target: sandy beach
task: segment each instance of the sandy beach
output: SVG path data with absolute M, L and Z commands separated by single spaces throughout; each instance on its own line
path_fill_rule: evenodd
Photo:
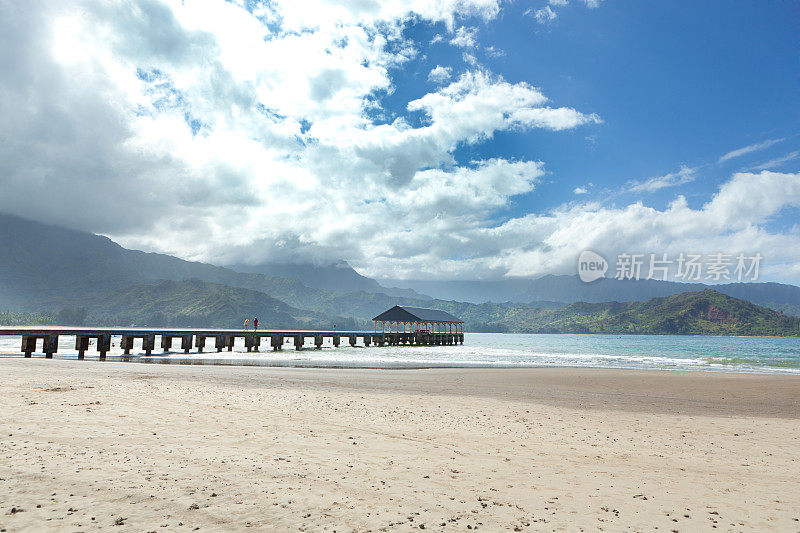
M 166 365 L 0 357 L 0 528 L 4 531 L 232 531 L 241 529 L 294 531 L 595 531 L 800 530 L 800 376 L 581 369 L 524 369 L 356 370 Z

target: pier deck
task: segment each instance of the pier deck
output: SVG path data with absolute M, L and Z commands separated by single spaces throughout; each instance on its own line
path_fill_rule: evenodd
M 212 338 L 215 352 L 232 351 L 236 339 L 243 339 L 247 352 L 258 351 L 262 344 L 276 351 L 284 349 L 286 341 L 291 339 L 292 343 L 289 347 L 298 350 L 303 349 L 308 338 L 313 339 L 313 348 L 321 349 L 325 339 L 331 339 L 333 347 L 339 347 L 343 338 L 349 346 L 366 346 L 426 346 L 463 344 L 463 333 L 445 333 L 418 331 L 412 333 L 352 331 L 312 330 L 262 330 L 174 328 L 68 327 L 49 326 L 34 327 L 2 326 L 0 330 L 0 336 L 21 336 L 21 352 L 30 358 L 36 351 L 51 359 L 57 352 L 60 337 L 74 337 L 79 359 L 84 359 L 92 340 L 101 360 L 105 359 L 112 346 L 112 338 L 119 338 L 119 345 L 125 354 L 130 354 L 136 342 L 147 356 L 156 350 L 156 336 L 160 341 L 158 345 L 166 353 L 171 351 L 175 340 L 180 339 L 180 350 L 189 353 L 193 346 L 200 354 L 205 350 L 207 341 Z

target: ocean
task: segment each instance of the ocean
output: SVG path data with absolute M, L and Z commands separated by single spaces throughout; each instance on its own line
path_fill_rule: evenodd
M 123 356 L 116 338 L 116 345 L 108 355 L 108 360 L 124 360 L 147 363 L 359 368 L 424 368 L 447 367 L 505 368 L 522 367 L 581 367 L 800 374 L 800 337 L 640 336 L 622 335 L 514 334 L 482 333 L 466 333 L 464 346 L 449 346 L 335 347 L 325 345 L 321 351 L 308 347 L 299 352 L 288 346 L 282 351 L 275 352 L 267 347 L 256 353 L 247 353 L 243 345 L 237 344 L 233 352 L 175 353 L 164 355 L 155 353 L 148 357 L 138 353 L 138 341 L 130 357 Z M 20 337 L 0 337 L 0 355 L 20 356 Z M 56 358 L 77 358 L 73 337 L 63 337 Z M 92 346 L 86 359 L 98 358 Z

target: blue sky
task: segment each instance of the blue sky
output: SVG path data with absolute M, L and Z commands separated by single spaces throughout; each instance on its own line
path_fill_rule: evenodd
M 109 236 L 126 246 L 220 264 L 273 262 L 330 263 L 344 260 L 363 273 L 381 279 L 494 279 L 575 273 L 577 256 L 589 249 L 611 258 L 621 253 L 760 253 L 766 258 L 762 278 L 800 283 L 800 121 L 797 32 L 800 10 L 795 2 L 622 2 L 607 0 L 542 0 L 534 2 L 491 0 L 305 0 L 213 0 L 55 1 L 0 5 L 0 137 L 0 210 Z
M 732 172 L 782 158 L 800 149 L 800 94 L 798 85 L 800 9 L 794 2 L 605 2 L 593 10 L 578 2 L 555 8 L 557 19 L 541 25 L 532 14 L 546 2 L 518 2 L 505 5 L 502 16 L 477 28 L 477 43 L 502 51 L 502 56 L 481 50 L 475 52 L 481 63 L 510 82 L 527 81 L 540 88 L 555 104 L 565 104 L 600 115 L 604 122 L 567 133 L 537 130 L 497 133 L 493 139 L 478 146 L 466 146 L 455 153 L 460 163 L 492 156 L 546 160 L 550 176 L 536 191 L 516 197 L 505 215 L 511 217 L 573 201 L 575 187 L 585 187 L 592 198 L 618 203 L 639 199 L 643 194 L 618 194 L 629 181 L 641 181 L 675 172 L 683 165 L 697 169 L 694 181 L 679 188 L 694 208 L 707 201 Z M 461 58 L 462 51 L 442 42 L 428 46 L 410 68 L 414 76 L 404 76 L 391 100 L 401 114 L 403 103 L 431 89 L 426 74 L 437 64 L 452 65 L 455 73 L 472 67 Z M 443 28 L 421 23 L 408 28 L 410 38 L 423 43 Z M 782 138 L 767 148 L 719 163 L 719 158 L 732 150 Z M 645 196 L 649 204 L 662 208 L 675 196 L 676 188 L 666 188 Z M 771 168 L 784 170 L 800 168 L 800 156 Z

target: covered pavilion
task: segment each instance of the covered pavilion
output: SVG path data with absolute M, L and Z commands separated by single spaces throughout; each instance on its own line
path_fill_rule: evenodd
M 378 333 L 378 324 L 382 325 L 380 332 L 413 333 L 417 332 L 440 333 L 463 333 L 463 321 L 456 317 L 442 310 L 402 306 L 396 306 L 373 318 L 374 331 Z

